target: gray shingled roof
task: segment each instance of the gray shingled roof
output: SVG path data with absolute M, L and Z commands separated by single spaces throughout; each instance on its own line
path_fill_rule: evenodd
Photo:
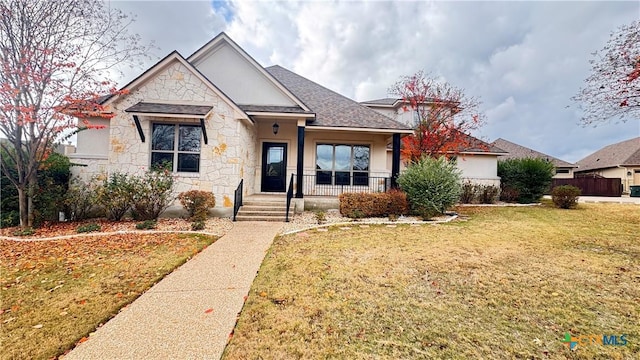
M 382 105 L 392 106 L 393 105 L 397 102 L 401 100 L 402 99 L 394 98 L 381 98 L 383 99 L 378 99 L 360 102 L 360 104 Z
M 554 157 L 520 145 L 514 143 L 501 138 L 499 138 L 492 143 L 492 145 L 496 146 L 508 152 L 506 156 L 501 156 L 500 160 L 523 158 L 538 158 L 547 159 L 553 163 L 556 168 L 575 168 L 578 166 Z
M 214 107 L 210 106 L 190 105 L 184 105 L 153 103 L 140 102 L 126 109 L 125 112 L 149 113 L 166 114 L 198 115 L 204 116 Z
M 615 167 L 619 165 L 625 166 L 636 165 L 640 165 L 640 137 L 636 137 L 631 139 L 607 146 L 578 161 L 577 164 L 579 167 L 578 172 Z
M 467 138 L 466 142 L 470 145 L 461 151 L 466 152 L 481 152 L 502 154 L 506 154 L 505 150 L 492 144 L 487 143 L 477 138 L 467 134 L 462 134 Z
M 265 69 L 294 95 L 299 99 L 312 111 L 316 114 L 316 119 L 308 125 L 310 126 L 343 127 L 402 130 L 410 130 L 412 129 L 350 99 L 277 65 Z
M 243 111 L 248 112 L 266 112 L 289 113 L 293 113 L 312 114 L 312 112 L 305 111 L 301 107 L 297 106 L 282 106 L 260 105 L 238 105 Z

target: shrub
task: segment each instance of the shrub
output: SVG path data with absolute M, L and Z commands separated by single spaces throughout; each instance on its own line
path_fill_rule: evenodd
M 507 186 L 502 186 L 501 184 L 500 198 L 502 201 L 509 202 L 516 202 L 519 197 L 519 192 L 517 189 Z
M 76 233 L 83 233 L 100 231 L 101 230 L 101 226 L 99 224 L 95 223 L 87 223 L 89 224 L 84 224 L 77 227 L 76 231 L 78 232 Z
M 389 196 L 385 193 L 344 193 L 339 196 L 340 206 L 340 211 L 342 215 L 352 218 L 375 217 L 387 216 L 387 211 Z
M 478 185 L 470 182 L 471 181 L 463 181 L 461 188 L 460 203 L 466 204 L 470 204 L 476 201 L 478 193 Z
M 388 196 L 387 214 L 396 218 L 401 215 L 404 215 L 408 213 L 409 206 L 408 205 L 407 196 L 405 192 L 399 189 L 392 189 L 387 192 Z
M 24 227 L 26 228 L 22 228 L 18 229 L 15 231 L 13 233 L 14 236 L 29 236 L 35 234 L 35 230 L 33 228 L 29 227 Z
M 156 171 L 148 171 L 143 177 L 135 179 L 133 187 L 134 189 L 132 215 L 135 220 L 157 220 L 160 214 L 170 206 L 174 199 L 173 193 L 174 183 L 174 179 L 170 171 L 166 170 L 160 170 Z
M 205 229 L 205 225 L 204 221 L 193 221 L 191 225 L 191 230 L 194 231 L 204 230 Z
M 108 220 L 120 221 L 131 207 L 135 192 L 137 191 L 136 185 L 137 181 L 134 177 L 123 173 L 115 172 L 105 179 L 103 185 L 97 189 L 97 202 L 105 209 Z
M 320 225 L 325 223 L 326 221 L 326 212 L 322 210 L 320 210 L 315 212 L 316 223 Z
M 479 201 L 483 204 L 491 204 L 495 203 L 499 196 L 500 191 L 499 187 L 491 185 L 479 185 L 479 192 L 478 197 Z
M 516 189 L 519 193 L 517 200 L 520 203 L 531 203 L 539 200 L 549 188 L 554 174 L 554 167 L 552 163 L 546 160 L 538 158 L 524 158 L 520 159 L 511 159 L 498 162 L 498 174 L 501 178 L 501 186 Z
M 58 221 L 58 213 L 64 206 L 64 197 L 68 186 L 70 175 L 70 161 L 66 156 L 56 153 L 52 153 L 48 157 L 40 166 L 37 173 L 37 187 L 33 196 L 34 224 L 38 225 L 45 221 Z M 0 211 L 1 227 L 9 227 L 19 225 L 19 212 L 18 193 L 16 187 L 2 171 L 0 174 L 0 190 L 1 196 Z M 10 166 L 5 170 L 17 177 L 17 171 L 15 166 Z M 5 149 L 1 149 L 0 156 L 10 156 Z M 14 150 L 9 150 L 11 154 L 15 154 Z
M 198 221 L 205 221 L 208 215 L 208 209 L 215 206 L 215 197 L 212 192 L 195 190 L 190 190 L 190 191 L 179 193 L 178 198 L 182 205 L 187 211 L 191 220 Z
M 157 222 L 154 220 L 146 220 L 142 222 L 136 224 L 136 229 L 141 230 L 149 230 L 156 229 L 157 225 Z
M 570 185 L 562 185 L 552 188 L 552 200 L 555 205 L 560 208 L 567 209 L 571 209 L 577 207 L 578 199 L 582 191 L 577 187 Z
M 91 211 L 97 202 L 98 195 L 96 187 L 92 185 L 97 180 L 92 181 L 88 184 L 78 178 L 73 178 L 70 182 L 69 188 L 65 196 L 64 202 L 65 208 L 65 212 L 68 218 L 74 221 L 83 220 L 89 217 Z
M 420 160 L 410 165 L 398 178 L 398 183 L 402 190 L 406 192 L 410 207 L 413 212 L 427 219 L 444 212 L 458 201 L 461 193 L 461 188 L 459 172 L 454 164 L 443 157 L 437 159 L 425 157 Z

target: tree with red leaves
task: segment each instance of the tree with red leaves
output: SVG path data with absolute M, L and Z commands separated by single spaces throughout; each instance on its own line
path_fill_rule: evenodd
M 580 123 L 585 126 L 590 125 L 598 125 L 612 120 L 626 122 L 629 118 L 636 119 L 640 118 L 640 20 L 636 20 L 630 24 L 621 26 L 617 31 L 612 32 L 608 41 L 602 50 L 593 53 L 593 58 L 589 62 L 592 67 L 590 76 L 586 78 L 585 83 L 577 95 L 571 99 L 579 103 L 579 108 L 584 112 Z
M 403 138 L 402 143 L 401 155 L 405 161 L 414 162 L 425 156 L 437 157 L 443 155 L 452 156 L 466 149 L 479 146 L 476 139 L 468 135 L 471 131 L 476 130 L 484 124 L 484 117 L 478 110 L 480 103 L 478 99 L 466 96 L 463 90 L 429 76 L 420 71 L 411 76 L 404 76 L 388 91 L 392 94 L 401 98 L 404 104 L 403 111 L 410 111 L 414 113 L 414 135 Z
M 108 78 L 121 74 L 120 65 L 139 65 L 135 61 L 141 56 L 146 56 L 149 46 L 142 45 L 139 36 L 129 34 L 127 30 L 132 20 L 119 10 L 110 8 L 104 1 L 96 0 L 41 1 L 35 0 L 3 0 L 0 5 L 0 131 L 6 140 L 0 143 L 2 152 L 1 167 L 3 172 L 16 187 L 19 195 L 20 223 L 23 227 L 33 225 L 33 195 L 37 186 L 37 171 L 52 150 L 55 143 L 63 140 L 79 129 L 91 128 L 88 118 L 98 116 L 109 117 L 108 112 L 97 103 L 98 96 L 116 92 L 115 83 Z

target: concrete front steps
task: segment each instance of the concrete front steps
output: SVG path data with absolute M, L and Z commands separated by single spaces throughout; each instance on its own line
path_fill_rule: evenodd
M 243 204 L 240 208 L 236 216 L 236 221 L 263 221 L 284 222 L 286 217 L 286 195 L 282 194 L 273 195 L 269 194 L 255 194 L 245 197 L 243 200 Z M 293 209 L 290 209 L 289 214 L 291 217 L 293 214 Z

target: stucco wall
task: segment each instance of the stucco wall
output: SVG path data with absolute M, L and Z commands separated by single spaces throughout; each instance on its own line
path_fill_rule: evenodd
M 222 45 L 207 57 L 193 64 L 195 67 L 238 104 L 295 106 L 296 104 L 288 97 L 284 93 L 249 62 L 228 45 Z
M 201 138 L 200 169 L 199 173 L 176 173 L 176 193 L 193 189 L 214 191 L 218 213 L 229 213 L 233 205 L 233 193 L 243 175 L 250 172 L 255 166 L 255 155 L 256 129 L 246 121 L 233 118 L 235 110 L 177 60 L 139 87 L 111 104 L 116 115 L 110 122 L 108 144 L 108 159 L 90 160 L 91 166 L 80 171 L 86 177 L 98 172 L 112 173 L 116 171 L 134 174 L 142 174 L 150 168 L 151 136 L 153 122 L 188 124 L 192 123 L 199 124 L 197 119 L 138 116 L 146 139 L 144 144 L 140 138 L 131 115 L 123 111 L 141 101 L 150 102 L 210 105 L 214 108 L 210 116 L 205 119 L 205 126 L 208 137 L 208 146 Z M 79 143 L 78 156 L 91 146 L 81 145 L 91 139 L 84 139 Z M 245 186 L 251 190 L 253 179 L 245 179 Z

